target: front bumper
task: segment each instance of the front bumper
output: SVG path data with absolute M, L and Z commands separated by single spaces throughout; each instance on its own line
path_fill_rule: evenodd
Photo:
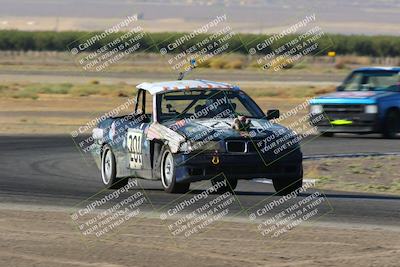
M 302 154 L 299 148 L 279 157 L 263 156 L 257 153 L 221 153 L 217 155 L 219 159 L 218 165 L 212 162 L 213 158 L 217 154 L 207 153 L 202 153 L 197 155 L 187 154 L 176 154 L 174 157 L 176 164 L 176 178 L 177 182 L 184 183 L 193 182 L 203 180 L 209 180 L 222 173 L 227 177 L 238 179 L 269 178 L 290 178 L 297 179 L 302 177 Z
M 315 120 L 319 115 L 310 115 L 310 121 L 312 125 L 317 127 L 318 131 L 322 133 L 326 132 L 337 133 L 372 133 L 380 131 L 380 124 L 377 114 L 359 113 L 324 113 L 323 119 Z M 343 120 L 350 121 L 353 123 L 344 125 L 335 125 L 333 122 L 336 120 Z

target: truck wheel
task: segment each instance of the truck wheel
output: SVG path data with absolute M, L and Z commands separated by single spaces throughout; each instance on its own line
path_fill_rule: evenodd
M 113 189 L 118 189 L 124 186 L 128 183 L 129 178 L 122 178 L 118 179 L 116 176 L 116 162 L 115 157 L 111 149 L 107 144 L 103 149 L 101 164 L 101 169 L 102 181 L 106 188 Z
M 176 180 L 176 169 L 174 160 L 173 155 L 168 146 L 165 146 L 162 150 L 160 154 L 161 158 L 160 171 L 161 181 L 165 192 L 172 193 L 184 193 L 188 191 L 190 186 L 190 183 L 177 183 Z
M 228 181 L 227 181 L 225 186 L 218 187 L 217 192 L 218 193 L 224 193 L 230 191 L 228 192 L 232 192 L 236 189 L 238 182 L 239 181 L 235 178 L 228 178 Z M 216 184 L 219 182 L 224 180 L 226 179 L 213 179 L 211 180 L 212 186 L 218 185 Z
M 273 185 L 277 193 L 277 195 L 285 195 L 289 194 L 298 189 L 302 187 L 303 181 L 303 168 L 301 168 L 299 177 L 295 178 L 277 178 L 273 179 Z
M 398 111 L 396 110 L 390 110 L 387 114 L 385 119 L 384 122 L 382 134 L 384 138 L 392 139 L 395 138 L 400 129 L 400 116 Z

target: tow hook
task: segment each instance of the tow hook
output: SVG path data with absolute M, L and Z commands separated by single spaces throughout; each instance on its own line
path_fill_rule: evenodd
M 215 165 L 219 164 L 220 160 L 219 156 L 218 155 L 217 151 L 216 151 L 213 156 L 211 162 Z

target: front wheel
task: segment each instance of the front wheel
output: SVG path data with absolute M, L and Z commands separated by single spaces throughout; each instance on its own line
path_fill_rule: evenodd
M 172 193 L 184 193 L 188 191 L 190 186 L 190 183 L 177 183 L 176 180 L 176 169 L 174 160 L 173 155 L 169 148 L 167 147 L 166 146 L 160 154 L 161 156 L 160 173 L 162 185 L 164 189 L 165 192 Z
M 295 178 L 274 178 L 273 181 L 273 185 L 278 195 L 286 195 L 291 193 L 297 190 L 302 187 L 303 181 L 303 168 L 301 167 L 300 173 L 299 177 Z
M 302 178 L 298 178 L 297 180 L 285 178 L 281 178 L 279 179 L 273 179 L 273 185 L 278 195 L 287 195 L 293 192 L 302 187 Z
M 382 134 L 384 138 L 392 139 L 396 138 L 396 136 L 400 129 L 400 117 L 399 112 L 395 110 L 390 110 L 387 115 L 384 122 Z

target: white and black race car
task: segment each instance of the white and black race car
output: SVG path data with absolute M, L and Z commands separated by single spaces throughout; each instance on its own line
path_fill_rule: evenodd
M 108 118 L 100 122 L 93 132 L 94 143 L 91 150 L 100 169 L 103 183 L 108 188 L 119 188 L 127 183 L 128 179 L 133 177 L 154 180 L 160 180 L 165 191 L 170 193 L 185 192 L 189 189 L 190 183 L 203 180 L 209 180 L 222 172 L 230 185 L 220 190 L 232 190 L 236 187 L 238 179 L 271 178 L 275 189 L 284 195 L 301 187 L 303 174 L 302 161 L 302 154 L 296 134 L 287 128 L 271 121 L 279 117 L 279 110 L 270 110 L 265 115 L 258 105 L 244 92 L 237 87 L 229 84 L 204 80 L 179 80 L 166 82 L 142 83 L 137 86 L 135 110 L 129 115 Z M 274 145 L 278 139 L 282 141 Z

